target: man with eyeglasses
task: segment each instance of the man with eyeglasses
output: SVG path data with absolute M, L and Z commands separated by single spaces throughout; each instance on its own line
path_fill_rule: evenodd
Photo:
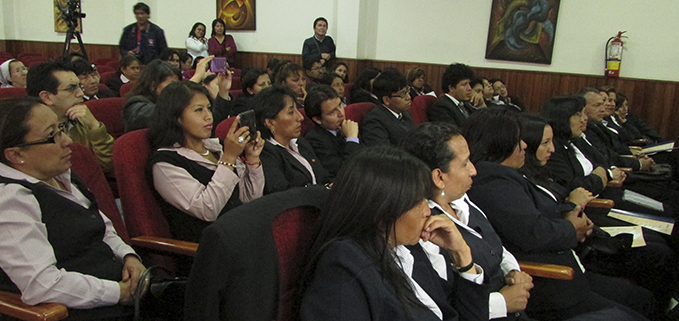
M 407 80 L 404 75 L 394 68 L 387 68 L 380 75 L 376 77 L 373 83 L 373 93 L 379 98 L 379 104 L 365 116 L 361 128 L 361 143 L 366 146 L 389 145 L 398 145 L 408 131 L 415 127 L 414 121 L 408 111 L 411 105 L 410 88 Z
M 306 87 L 307 92 L 312 88 L 319 85 L 320 81 L 323 77 L 325 73 L 323 66 L 321 63 L 321 59 L 317 57 L 313 58 L 310 58 L 303 61 L 303 66 L 306 74 L 307 82 L 307 89 Z
M 83 99 L 85 101 L 96 99 L 112 97 L 116 97 L 116 93 L 107 88 L 100 91 L 99 86 L 101 78 L 96 66 L 85 60 L 74 60 L 69 65 L 70 68 L 80 80 L 80 85 L 84 92 Z
M 442 89 L 445 94 L 433 103 L 431 107 L 427 110 L 427 114 L 430 121 L 439 121 L 452 123 L 461 128 L 468 117 L 475 110 L 469 102 L 472 96 L 473 91 L 470 82 L 474 75 L 473 71 L 466 65 L 458 63 L 449 65 L 444 71 L 442 78 Z
M 112 148 L 114 139 L 107 131 L 105 125 L 97 120 L 92 114 L 86 105 L 82 104 L 84 92 L 78 76 L 62 62 L 52 61 L 33 67 L 27 77 L 27 89 L 28 95 L 40 98 L 44 104 L 51 108 L 58 117 L 59 123 L 65 125 L 65 133 L 75 142 L 86 146 L 92 150 L 96 156 L 103 171 L 108 174 L 112 173 Z

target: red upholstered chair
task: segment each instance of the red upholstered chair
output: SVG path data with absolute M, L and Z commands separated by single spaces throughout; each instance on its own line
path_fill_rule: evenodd
M 147 179 L 147 164 L 151 151 L 148 139 L 148 129 L 141 129 L 124 134 L 115 140 L 113 150 L 113 161 L 115 173 L 118 183 L 120 198 L 127 228 L 133 246 L 141 247 L 165 254 L 151 257 L 152 262 L 174 269 L 173 260 L 167 254 L 186 256 L 194 256 L 198 245 L 197 243 L 173 240 L 168 223 L 153 193 L 153 187 Z M 147 266 L 153 265 L 146 262 Z
M 428 95 L 421 95 L 413 98 L 409 112 L 411 115 L 415 124 L 420 124 L 428 121 L 427 111 L 430 106 L 436 101 L 437 97 L 432 96 Z
M 101 78 L 100 79 L 100 83 L 105 84 L 107 84 L 110 79 L 116 76 L 116 72 L 114 71 L 108 71 L 110 72 L 106 72 L 100 73 Z
M 315 124 L 306 114 L 304 108 L 299 108 L 300 113 L 305 117 L 302 121 L 301 127 L 301 136 L 305 136 L 308 131 L 315 126 Z
M 241 69 L 235 68 L 230 68 L 230 70 L 233 74 L 234 77 L 240 77 L 242 73 L 241 74 Z
M 215 130 L 215 137 L 220 139 L 220 141 L 223 141 L 230 128 L 232 124 L 235 120 L 237 116 L 232 116 L 220 122 Z
M 131 91 L 134 86 L 134 82 L 132 81 L 129 82 L 124 84 L 123 84 L 120 89 L 120 97 L 124 98 L 128 98 L 126 96 L 129 91 Z
M 349 119 L 355 121 L 360 125 L 363 119 L 368 112 L 375 108 L 375 104 L 367 102 L 363 102 L 361 103 L 350 104 L 345 107 L 345 115 L 346 119 Z
M 111 58 L 98 58 L 92 61 L 98 68 L 103 65 L 107 65 L 109 62 L 118 61 L 117 59 Z
M 117 71 L 119 68 L 119 61 L 115 60 L 117 61 L 111 61 L 106 64 L 107 65 Z
M 352 103 L 348 100 L 350 100 L 351 93 L 351 89 L 353 85 L 353 83 L 349 82 L 351 83 L 348 83 L 344 84 L 344 97 L 345 97 L 347 101 L 347 105 L 348 104 Z
M 122 110 L 126 99 L 118 97 L 112 97 L 110 98 L 104 98 L 96 100 L 91 100 L 84 102 L 88 107 L 95 118 L 104 124 L 109 134 L 116 138 L 124 134 L 124 123 L 122 117 Z
M 0 88 L 0 98 L 26 96 L 28 95 L 26 89 L 27 88 Z
M 241 83 L 240 81 L 240 77 L 234 75 L 232 78 L 232 84 L 231 89 L 242 89 Z
M 243 93 L 242 89 L 231 89 L 229 92 L 230 94 L 233 98 L 234 99 L 238 98 L 239 96 L 243 94 Z
M 101 65 L 97 65 L 97 69 L 100 74 L 102 73 L 109 72 L 115 72 L 115 69 L 107 65 L 103 64 Z
M 41 54 L 37 53 L 26 53 L 22 52 L 17 55 L 17 59 L 23 61 L 24 58 L 31 57 L 38 57 L 47 58 Z
M 186 320 L 290 320 L 296 287 L 304 267 L 306 256 L 312 244 L 313 228 L 330 190 L 320 186 L 295 188 L 282 192 L 270 194 L 235 208 L 223 215 L 203 231 L 200 248 L 196 256 L 187 287 L 185 307 L 186 315 L 192 315 Z
M 71 147 L 71 152 L 72 172 L 82 179 L 85 184 L 95 196 L 99 208 L 112 222 L 118 234 L 126 243 L 130 244 L 130 239 L 127 230 L 115 201 L 113 194 L 93 152 L 85 146 L 80 144 L 74 143 Z

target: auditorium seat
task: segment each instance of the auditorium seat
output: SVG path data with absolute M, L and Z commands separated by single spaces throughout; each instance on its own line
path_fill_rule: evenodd
M 105 125 L 109 134 L 116 138 L 120 136 L 124 133 L 124 123 L 122 117 L 122 111 L 125 99 L 118 97 L 114 97 L 110 98 L 105 98 L 86 101 L 84 105 L 87 105 L 94 117 Z
M 100 83 L 104 84 L 108 84 L 108 81 L 114 77 L 116 77 L 116 72 L 114 71 L 108 71 L 110 72 L 106 72 L 100 73 Z
M 428 121 L 427 111 L 430 107 L 438 98 L 433 96 L 427 95 L 421 95 L 416 97 L 412 100 L 411 107 L 409 111 L 412 117 L 415 124 L 420 124 Z
M 120 89 L 120 97 L 125 98 L 126 98 L 128 92 L 131 91 L 134 85 L 134 82 L 130 81 L 130 82 L 123 84 Z
M 13 88 L 0 88 L 0 99 L 2 98 L 13 97 L 26 96 L 28 95 L 26 89 L 27 88 L 15 88 L 11 87 Z
M 306 114 L 304 108 L 298 108 L 299 112 L 304 116 L 304 118 L 301 125 L 301 137 L 305 136 L 308 131 L 315 126 L 315 124 Z
M 237 116 L 232 116 L 220 122 L 217 126 L 215 130 L 215 137 L 219 139 L 222 143 L 232 124 L 235 120 Z
M 363 119 L 367 113 L 371 111 L 375 106 L 375 104 L 368 102 L 362 102 L 360 103 L 350 104 L 345 107 L 345 115 L 346 119 L 349 119 L 361 124 Z

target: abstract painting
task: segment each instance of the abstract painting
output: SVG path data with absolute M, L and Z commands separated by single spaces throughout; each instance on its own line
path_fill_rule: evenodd
M 217 17 L 225 21 L 227 31 L 228 30 L 256 30 L 256 20 L 255 22 L 256 11 L 255 0 L 217 0 Z
M 558 13 L 560 0 L 493 0 L 490 19 L 490 24 L 485 58 L 490 59 L 547 64 L 551 64 Z

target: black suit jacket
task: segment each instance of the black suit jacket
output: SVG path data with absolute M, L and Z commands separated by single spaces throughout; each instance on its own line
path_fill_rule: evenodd
M 446 122 L 452 123 L 458 126 L 458 128 L 462 128 L 463 125 L 467 118 L 464 115 L 451 99 L 445 95 L 443 95 L 435 101 L 432 105 L 427 111 L 427 115 L 429 120 L 433 122 L 435 121 Z M 465 108 L 468 114 L 471 114 L 473 110 L 465 104 Z
M 637 159 L 628 157 L 622 157 L 614 148 L 613 142 L 611 142 L 611 138 L 607 132 L 609 130 L 603 129 L 593 122 L 589 122 L 587 126 L 587 130 L 584 131 L 587 141 L 589 141 L 594 149 L 606 157 L 610 165 L 621 167 L 629 167 L 634 170 L 638 170 L 642 167 Z
M 305 139 L 309 142 L 324 168 L 329 172 L 331 178 L 334 178 L 337 174 L 342 165 L 352 154 L 361 149 L 361 145 L 354 142 L 347 142 L 344 137 L 338 137 L 334 135 L 326 129 L 320 126 L 315 126 L 306 133 Z
M 360 138 L 361 144 L 366 146 L 389 145 L 397 146 L 402 139 L 406 136 L 407 132 L 414 128 L 415 124 L 410 115 L 407 111 L 402 113 L 403 117 L 402 121 L 397 119 L 384 105 L 378 105 L 366 115 L 361 125 Z
M 578 187 L 582 187 L 596 195 L 601 193 L 605 187 L 600 177 L 594 174 L 584 176 L 584 171 L 577 158 L 575 151 L 569 142 L 559 139 L 555 139 L 554 144 L 555 150 L 546 164 L 545 168 L 548 172 L 550 177 L 557 183 L 568 188 L 569 191 Z M 576 144 L 583 154 L 587 157 L 587 150 L 583 150 L 581 144 Z M 606 165 L 598 164 L 594 160 L 590 159 L 594 168 Z M 581 140 L 579 137 L 574 140 Z M 587 144 L 583 140 L 582 144 Z
M 282 146 L 274 145 L 267 141 L 264 146 L 260 158 L 262 164 L 265 177 L 264 195 L 281 191 L 287 190 L 293 187 L 302 187 L 312 184 L 312 177 L 308 170 Z M 297 140 L 299 151 L 311 165 L 315 175 L 317 184 L 324 184 L 330 182 L 329 175 L 315 154 L 311 146 L 305 139 L 300 137 Z

